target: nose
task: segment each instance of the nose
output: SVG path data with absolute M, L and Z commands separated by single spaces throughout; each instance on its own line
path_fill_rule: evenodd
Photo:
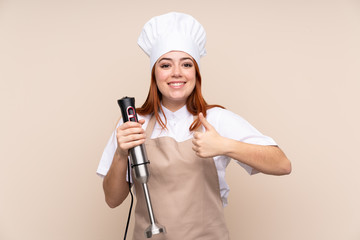
M 181 76 L 181 67 L 179 65 L 175 65 L 173 68 L 172 76 L 176 78 L 182 77 Z

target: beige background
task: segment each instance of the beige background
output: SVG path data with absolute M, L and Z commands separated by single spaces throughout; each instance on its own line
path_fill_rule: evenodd
M 226 215 L 232 239 L 257 240 L 320 240 L 360 240 L 360 176 L 359 148 L 360 32 L 360 2 L 355 0 L 315 1 L 296 0 L 188 1 L 56 0 L 0 0 L 0 101 L 1 113 L 0 136 L 0 240 L 35 240 L 122 239 L 129 205 L 128 201 L 116 209 L 109 209 L 104 202 L 101 179 L 94 174 L 102 152 L 120 114 L 116 100 L 126 95 L 136 97 L 138 105 L 144 101 L 149 85 L 149 60 L 135 43 L 143 25 L 150 17 L 176 10 L 194 15 L 206 27 L 208 38 L 207 48 L 208 54 L 202 61 L 203 89 L 207 102 L 221 104 L 242 116 L 264 133 L 273 137 L 292 161 L 293 171 L 290 176 L 276 177 L 259 174 L 251 177 L 233 162 L 229 165 L 227 176 L 231 189 Z

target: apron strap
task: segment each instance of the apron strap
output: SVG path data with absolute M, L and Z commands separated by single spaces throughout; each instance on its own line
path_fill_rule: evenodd
M 156 119 L 153 113 L 151 116 L 148 124 L 145 131 L 146 135 L 146 138 L 150 139 L 156 122 Z

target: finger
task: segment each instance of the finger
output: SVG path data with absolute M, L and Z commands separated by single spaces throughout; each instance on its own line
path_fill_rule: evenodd
M 200 134 L 199 132 L 195 132 L 193 135 L 194 140 L 195 139 L 199 139 L 200 137 L 199 133 Z
M 122 130 L 118 130 L 116 134 L 118 141 L 130 141 L 142 138 L 146 138 L 146 134 L 145 133 L 142 129 L 136 128 L 129 128 L 131 129 Z
M 201 157 L 200 152 L 198 151 L 194 151 L 197 156 L 200 157 Z
M 201 145 L 199 145 L 197 140 L 193 139 L 192 142 L 193 143 L 193 147 L 198 147 Z
M 137 122 L 140 123 L 142 125 L 145 123 L 145 119 L 141 119 Z
M 198 147 L 194 146 L 193 145 L 192 149 L 196 154 L 198 151 Z
M 146 137 L 145 133 L 140 133 L 138 134 L 134 134 L 124 135 L 120 135 L 118 136 L 118 140 L 121 142 L 129 142 L 138 140 L 142 139 L 146 139 Z
M 130 121 L 126 122 L 119 126 L 117 129 L 124 130 L 130 128 L 141 128 L 141 124 L 137 122 L 133 122 Z
M 126 136 L 128 135 L 137 134 L 141 134 L 145 132 L 141 127 L 135 127 L 133 128 L 128 128 L 123 130 L 119 129 L 117 130 L 117 134 L 120 135 Z
M 142 138 L 146 138 L 145 131 L 139 125 L 138 127 L 134 127 L 130 128 L 122 129 L 119 127 L 117 130 L 116 136 L 119 142 L 129 141 L 136 140 Z
M 145 141 L 145 139 L 139 139 L 139 140 L 128 142 L 124 142 L 119 145 L 120 148 L 126 150 L 128 150 L 144 143 Z
M 213 128 L 213 127 L 206 119 L 203 115 L 203 113 L 199 113 L 199 119 L 202 124 L 205 128 L 207 130 L 212 130 Z
M 138 145 L 139 140 L 141 143 L 145 142 L 146 137 L 144 132 L 141 134 L 135 134 L 127 135 L 127 136 L 119 134 L 117 137 L 117 141 L 119 146 L 122 150 L 128 150 L 128 149 L 137 145 Z

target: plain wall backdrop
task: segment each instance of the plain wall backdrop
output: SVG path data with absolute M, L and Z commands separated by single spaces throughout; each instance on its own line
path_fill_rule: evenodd
M 185 12 L 192 15 L 202 23 L 207 32 L 207 55 L 202 60 L 203 93 L 209 103 L 222 105 L 243 117 L 263 133 L 274 138 L 292 162 L 293 172 L 288 176 L 277 177 L 260 174 L 250 176 L 233 162 L 227 169 L 227 180 L 230 186 L 229 206 L 224 209 L 232 240 L 321 240 L 360 240 L 360 163 L 359 159 L 360 113 L 360 1 L 351 0 L 308 1 L 300 0 L 179 1 L 67 0 L 0 0 L 0 189 L 0 240 L 79 240 L 122 239 L 129 206 L 129 199 L 117 209 L 111 209 L 105 204 L 101 179 L 95 173 L 101 154 L 120 115 L 116 100 L 126 95 L 135 97 L 138 106 L 144 101 L 148 91 L 150 76 L 149 59 L 135 43 L 144 23 L 152 17 L 171 11 Z

